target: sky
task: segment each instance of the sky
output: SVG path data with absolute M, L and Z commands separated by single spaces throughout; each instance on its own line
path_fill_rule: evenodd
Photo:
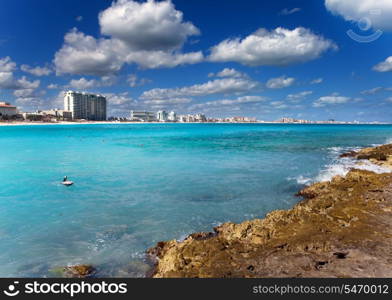
M 58 1 L 48 0 L 1 0 L 0 5 L 0 100 L 15 104 L 22 111 L 63 107 L 63 92 L 67 90 L 83 91 L 102 94 L 108 98 L 108 116 L 129 116 L 130 110 L 175 111 L 179 114 L 203 113 L 209 117 L 247 116 L 269 121 L 285 117 L 313 120 L 368 121 L 392 122 L 392 0 L 284 0 L 277 1 L 235 0 L 174 0 L 170 1 L 96 0 L 83 1 L 77 0 Z

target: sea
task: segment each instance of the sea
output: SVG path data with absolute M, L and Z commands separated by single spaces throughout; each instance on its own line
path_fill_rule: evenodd
M 110 124 L 7 126 L 0 127 L 0 277 L 56 277 L 59 268 L 77 264 L 92 264 L 97 268 L 97 277 L 143 277 L 151 266 L 145 255 L 146 250 L 162 240 L 181 240 L 193 232 L 208 231 L 225 222 L 236 222 L 263 217 L 273 210 L 290 208 L 301 200 L 294 195 L 303 187 L 314 182 L 330 180 L 333 176 L 346 174 L 356 163 L 350 158 L 338 158 L 342 152 L 392 142 L 392 125 L 309 125 L 275 124 Z M 389 171 L 366 162 L 357 167 L 381 173 Z M 75 184 L 67 187 L 60 184 L 65 175 Z

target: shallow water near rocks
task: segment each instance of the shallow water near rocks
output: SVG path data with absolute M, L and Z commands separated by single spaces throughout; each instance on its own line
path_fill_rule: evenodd
M 18 126 L 0 127 L 0 277 L 55 276 L 50 270 L 60 266 L 83 263 L 97 266 L 99 276 L 143 276 L 148 268 L 143 259 L 145 250 L 161 240 L 180 239 L 193 232 L 211 230 L 213 226 L 229 221 L 236 222 L 263 216 L 272 210 L 289 208 L 300 200 L 293 195 L 304 185 L 317 180 L 328 180 L 334 175 L 344 174 L 354 163 L 348 159 L 338 159 L 339 154 L 349 149 L 386 143 L 392 139 L 392 125 L 306 125 L 242 124 L 128 124 L 124 125 L 88 125 Z M 66 188 L 59 183 L 65 175 L 76 184 Z M 363 168 L 375 168 L 370 165 Z

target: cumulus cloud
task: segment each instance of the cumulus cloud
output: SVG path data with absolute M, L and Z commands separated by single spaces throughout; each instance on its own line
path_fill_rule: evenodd
M 283 101 L 273 101 L 270 103 L 273 108 L 278 109 L 284 109 L 288 108 L 288 105 Z
M 353 99 L 349 98 L 351 97 L 340 96 L 339 94 L 335 93 L 329 96 L 325 96 L 321 97 L 314 102 L 313 105 L 315 107 L 323 107 L 328 105 L 343 104 L 348 102 Z
M 141 99 L 150 100 L 176 98 L 186 97 L 203 96 L 211 95 L 216 94 L 224 94 L 241 93 L 248 92 L 255 89 L 259 87 L 259 83 L 250 79 L 244 78 L 224 78 L 222 79 L 218 79 L 212 80 L 202 84 L 198 84 L 179 88 L 165 89 L 156 88 L 145 92 L 141 95 Z
M 12 61 L 10 57 L 8 55 L 7 57 L 1 58 L 0 61 L 0 72 L 12 72 L 16 70 L 16 63 Z
M 359 21 L 364 18 L 370 19 L 370 25 L 375 29 L 392 30 L 392 24 L 390 20 L 392 16 L 392 1 L 386 0 L 325 0 L 325 5 L 328 10 L 334 14 L 342 16 L 345 20 L 350 21 Z
M 161 105 L 161 106 L 165 105 L 182 104 L 186 104 L 192 102 L 192 99 L 190 98 L 173 98 L 169 99 L 162 99 L 148 100 L 144 101 L 145 104 L 154 105 Z
M 374 70 L 378 72 L 388 72 L 392 71 L 392 55 L 385 60 L 386 61 L 381 62 L 375 66 L 374 65 L 373 70 Z
M 289 94 L 287 97 L 288 100 L 292 102 L 298 102 L 304 99 L 308 96 L 313 94 L 313 91 L 305 91 L 294 94 Z
M 120 70 L 124 63 L 120 58 L 115 50 L 122 46 L 116 41 L 105 39 L 95 39 L 94 37 L 86 35 L 74 28 L 64 36 L 64 43 L 62 47 L 55 55 L 54 61 L 57 74 L 61 74 L 66 73 L 84 75 L 105 75 L 113 73 Z
M 22 65 L 21 66 L 21 70 L 27 73 L 29 73 L 36 76 L 46 76 L 51 74 L 52 72 L 52 70 L 50 68 L 46 67 L 32 67 L 28 65 L 24 64 Z
M 138 102 L 130 96 L 128 92 L 125 92 L 121 93 L 108 93 L 102 94 L 106 97 L 108 106 L 108 113 L 109 115 L 118 114 L 127 115 L 132 108 L 138 107 Z
M 309 83 L 312 84 L 321 84 L 323 82 L 323 78 L 317 78 L 313 80 Z
M 276 78 L 269 79 L 266 85 L 266 86 L 271 89 L 278 89 L 288 87 L 292 85 L 295 81 L 295 78 L 283 76 Z
M 57 84 L 49 84 L 47 87 L 47 89 L 59 89 L 59 85 Z
M 215 62 L 226 62 L 231 61 L 238 62 L 245 65 L 252 66 L 272 65 L 283 66 L 310 61 L 318 58 L 325 52 L 330 49 L 337 49 L 335 43 L 320 36 L 313 33 L 308 29 L 301 27 L 291 30 L 279 27 L 271 31 L 264 29 L 259 29 L 254 33 L 242 39 L 239 38 L 227 39 L 212 48 L 211 53 L 208 59 Z
M 190 110 L 205 109 L 205 108 L 214 107 L 231 106 L 247 104 L 263 102 L 266 101 L 267 98 L 260 96 L 242 96 L 235 99 L 227 99 L 211 101 L 195 104 L 189 107 Z
M 290 15 L 295 13 L 298 12 L 299 12 L 303 9 L 299 8 L 291 8 L 293 9 L 284 8 L 281 12 L 280 10 L 280 15 Z
M 189 36 L 200 34 L 199 30 L 190 22 L 184 22 L 182 12 L 178 11 L 170 1 L 157 2 L 153 0 L 141 3 L 130 0 L 120 0 L 112 3 L 110 7 L 98 14 L 102 34 L 108 36 L 96 38 L 80 32 L 75 28 L 66 34 L 62 48 L 55 55 L 54 61 L 58 75 L 64 73 L 83 75 L 97 75 L 101 76 L 115 73 L 119 71 L 125 63 L 130 64 L 136 64 L 143 68 L 155 68 L 174 67 L 179 65 L 199 63 L 205 59 L 202 51 L 186 53 L 180 51 Z
M 237 78 L 242 77 L 248 77 L 246 74 L 239 71 L 233 68 L 224 68 L 223 70 L 215 74 L 216 73 L 211 73 L 207 76 L 212 77 L 222 77 L 220 78 L 229 77 Z
M 115 83 L 117 78 L 114 76 L 102 76 L 100 80 L 94 79 L 87 79 L 84 77 L 79 78 L 81 79 L 72 79 L 68 85 L 65 87 L 75 88 L 73 89 L 82 90 L 86 90 L 98 87 L 106 86 L 110 86 L 114 84 Z
M 14 90 L 19 95 L 23 95 L 32 94 L 40 85 L 40 80 L 30 81 L 25 75 L 20 78 L 15 78 L 13 73 L 17 68 L 17 64 L 9 57 L 5 57 L 0 59 L 0 89 L 5 89 Z
M 140 3 L 136 1 L 124 0 L 119 0 L 112 3 L 112 6 L 100 13 L 99 18 L 102 33 L 125 42 L 129 45 L 131 49 L 140 50 L 169 50 L 181 48 L 189 36 L 199 35 L 201 31 L 191 23 L 183 21 L 183 13 L 175 9 L 171 1 L 156 2 L 152 0 L 146 2 Z
M 135 74 L 130 74 L 127 79 L 127 81 L 130 87 L 135 87 L 142 86 L 151 82 L 152 81 L 146 78 L 140 78 Z
M 78 80 L 74 79 L 70 81 L 69 86 L 72 88 L 80 90 L 90 89 L 99 85 L 99 83 L 97 80 L 93 79 L 89 80 L 83 77 L 79 79 Z
M 361 91 L 361 94 L 366 95 L 374 95 L 381 92 L 386 91 L 392 91 L 392 88 L 378 87 L 373 88 L 368 90 Z
M 195 64 L 203 61 L 204 57 L 201 51 L 196 52 L 184 53 L 177 52 L 157 51 L 137 51 L 133 52 L 128 52 L 129 54 L 125 56 L 121 55 L 119 57 L 125 57 L 125 61 L 128 63 L 136 63 L 141 67 L 146 69 L 169 68 L 175 67 L 180 65 L 189 64 Z

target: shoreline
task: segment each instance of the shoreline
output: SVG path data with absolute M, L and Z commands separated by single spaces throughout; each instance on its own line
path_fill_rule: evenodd
M 291 209 L 274 211 L 267 214 L 265 218 L 246 221 L 238 224 L 228 223 L 215 227 L 213 232 L 204 232 L 191 234 L 183 241 L 172 240 L 159 243 L 154 247 L 147 250 L 147 255 L 155 265 L 149 276 L 156 278 L 175 277 L 201 277 L 205 278 L 242 277 L 392 277 L 392 173 L 383 173 L 379 174 L 365 170 L 352 169 L 347 175 L 334 177 L 331 181 L 314 183 L 297 193 L 303 199 Z M 351 157 L 360 161 L 367 160 L 372 163 L 392 170 L 392 144 L 379 146 L 346 153 L 340 157 Z
M 164 125 L 173 124 L 232 124 L 241 124 L 274 125 L 337 125 L 345 125 L 349 126 L 362 125 L 385 126 L 392 125 L 392 123 L 294 123 L 272 122 L 135 122 L 131 121 L 127 122 L 105 121 L 69 122 L 63 121 L 51 123 L 49 122 L 0 122 L 0 127 L 17 126 L 45 126 L 68 125 L 129 125 L 133 125 L 138 124 L 142 125 L 153 124 L 166 124 Z

